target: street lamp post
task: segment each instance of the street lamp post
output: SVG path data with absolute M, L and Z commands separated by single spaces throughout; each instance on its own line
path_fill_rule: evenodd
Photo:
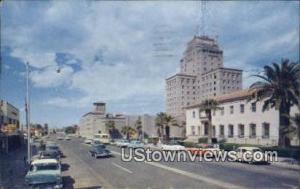
M 30 163 L 31 159 L 31 137 L 30 120 L 30 107 L 29 102 L 30 104 L 29 97 L 29 64 L 27 61 L 26 66 L 26 108 L 25 106 L 26 114 L 26 118 L 27 134 L 27 162 Z

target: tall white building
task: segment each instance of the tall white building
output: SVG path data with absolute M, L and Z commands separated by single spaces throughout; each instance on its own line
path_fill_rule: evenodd
M 166 79 L 166 113 L 175 117 L 180 124 L 185 121 L 185 107 L 197 104 L 203 100 L 242 89 L 242 70 L 223 67 L 223 52 L 215 40 L 206 36 L 195 36 L 187 45 L 187 47 L 180 62 L 180 73 L 174 75 Z
M 279 128 L 279 111 L 274 108 L 271 108 L 263 112 L 262 108 L 264 101 L 255 102 L 255 100 L 249 101 L 249 98 L 253 93 L 255 89 L 250 90 L 246 89 L 215 97 L 217 98 L 214 99 L 218 101 L 220 109 L 212 113 L 212 136 L 220 140 L 224 139 L 229 143 L 265 145 L 273 146 L 278 144 Z M 186 135 L 189 141 L 197 142 L 199 138 L 203 138 L 208 137 L 208 119 L 204 112 L 199 112 L 200 104 L 197 104 L 186 108 Z M 294 137 L 291 142 L 292 145 L 299 145 L 299 138 Z M 291 115 L 294 116 L 299 110 L 295 106 L 291 108 Z

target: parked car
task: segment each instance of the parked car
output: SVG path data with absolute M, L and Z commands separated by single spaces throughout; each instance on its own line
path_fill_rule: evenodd
M 137 140 L 132 140 L 134 141 L 130 141 L 130 143 L 126 146 L 129 148 L 133 148 L 134 149 L 139 148 L 143 148 L 144 146 L 142 142 Z
M 260 148 L 256 147 L 239 147 L 236 149 L 237 161 L 241 162 L 245 162 L 251 164 L 258 163 L 262 163 L 267 164 L 268 162 L 264 157 L 261 159 L 254 158 L 254 154 L 257 153 L 261 153 L 262 155 L 264 154 L 262 150 Z M 245 154 L 246 153 L 248 154 Z
M 85 139 L 84 142 L 86 144 L 92 144 L 93 140 L 91 139 Z
M 64 139 L 63 136 L 59 136 L 58 135 L 57 140 L 63 140 Z
M 64 136 L 66 137 L 63 139 L 67 140 L 71 140 L 72 139 L 68 136 Z
M 161 144 L 159 145 L 161 150 L 172 151 L 177 151 L 186 150 L 184 146 L 180 145 L 177 141 L 171 141 L 165 144 Z
M 129 141 L 127 140 L 121 139 L 123 140 L 120 140 L 116 142 L 116 146 L 123 148 L 121 147 L 127 147 L 129 145 Z
M 63 154 L 58 145 L 56 144 L 46 144 L 46 146 L 45 150 L 56 151 L 61 155 L 59 156 L 63 156 Z
M 92 146 L 92 147 L 89 152 L 91 155 L 91 156 L 96 158 L 101 157 L 109 157 L 113 154 L 109 151 L 111 150 L 109 150 L 102 146 L 105 146 L 103 145 L 98 145 L 96 146 Z
M 59 162 L 57 160 L 53 159 L 41 159 L 39 160 L 34 160 L 31 164 L 29 170 L 26 175 L 25 177 L 25 181 L 27 185 L 31 186 L 34 188 L 44 187 L 45 188 L 53 188 L 58 189 L 63 188 L 63 184 L 61 172 L 61 166 Z
M 32 161 L 39 159 L 56 159 L 59 163 L 60 161 L 60 153 L 59 155 L 58 151 L 54 150 L 44 150 L 46 151 L 41 151 L 36 155 L 32 157 Z
M 207 145 L 201 145 L 198 147 L 191 148 L 187 148 L 185 149 L 191 152 L 191 154 L 194 154 L 202 156 L 207 153 L 213 153 L 210 155 L 215 156 L 215 154 L 220 152 L 221 151 L 218 145 L 211 145 L 205 144 Z

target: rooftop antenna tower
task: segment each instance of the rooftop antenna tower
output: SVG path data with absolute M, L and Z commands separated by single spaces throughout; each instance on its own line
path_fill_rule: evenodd
M 206 10 L 207 2 L 205 0 L 201 0 L 203 1 L 200 1 L 200 24 L 198 26 L 198 35 L 201 36 L 205 36 L 206 34 Z

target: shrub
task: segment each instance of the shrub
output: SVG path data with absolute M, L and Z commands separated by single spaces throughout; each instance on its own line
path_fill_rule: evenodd
M 198 141 L 198 143 L 208 143 L 208 138 L 199 138 Z

